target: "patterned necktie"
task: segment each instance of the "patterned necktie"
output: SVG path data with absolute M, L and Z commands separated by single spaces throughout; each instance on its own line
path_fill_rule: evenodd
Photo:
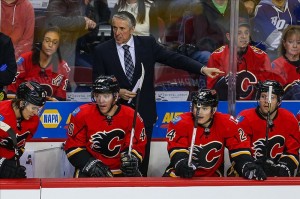
M 134 66 L 131 55 L 129 49 L 130 46 L 126 45 L 123 45 L 122 47 L 124 50 L 124 56 L 125 72 L 127 77 L 130 83 L 132 82 L 133 75 L 134 71 Z

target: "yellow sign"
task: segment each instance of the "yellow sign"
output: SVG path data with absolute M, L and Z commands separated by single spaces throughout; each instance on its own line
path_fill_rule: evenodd
M 170 123 L 168 122 L 172 121 L 172 119 L 179 115 L 183 113 L 184 112 L 166 112 L 166 113 L 162 121 L 162 123 Z
M 57 109 L 45 109 L 40 118 L 40 120 L 44 128 L 57 128 L 62 119 L 61 115 L 60 114 Z

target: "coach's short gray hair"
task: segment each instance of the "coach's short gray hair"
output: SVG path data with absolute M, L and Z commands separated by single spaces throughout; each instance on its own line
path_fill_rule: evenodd
M 120 11 L 113 15 L 113 18 L 117 18 L 128 21 L 129 22 L 129 26 L 131 27 L 135 27 L 136 25 L 136 20 L 134 16 L 130 13 L 126 11 Z

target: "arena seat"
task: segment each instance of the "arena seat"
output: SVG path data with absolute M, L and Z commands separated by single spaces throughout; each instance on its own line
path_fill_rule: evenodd
M 90 91 L 90 87 L 92 86 L 92 68 L 80 66 L 70 66 L 70 68 L 71 70 L 69 79 L 72 92 L 73 91 Z
M 184 26 L 184 43 L 185 43 L 189 44 L 193 42 L 193 32 L 194 34 L 193 22 L 194 18 L 192 17 L 188 17 L 190 18 L 186 19 Z
M 82 86 L 88 86 L 92 85 L 92 68 L 86 67 L 76 66 L 72 69 L 74 69 L 74 82 Z

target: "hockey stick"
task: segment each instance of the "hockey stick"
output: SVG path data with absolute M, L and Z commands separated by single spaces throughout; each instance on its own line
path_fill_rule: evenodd
M 271 124 L 270 117 L 271 101 L 273 87 L 271 86 L 269 86 L 268 95 L 268 108 L 267 119 L 266 132 L 266 136 L 265 140 L 266 138 L 265 151 L 265 159 L 269 158 L 268 157 L 268 148 L 269 140 L 268 142 L 269 136 L 269 132 L 270 128 L 269 130 Z
M 200 106 L 197 105 L 196 114 L 194 120 L 194 126 L 192 136 L 191 143 L 189 151 L 188 166 L 192 167 L 192 163 L 191 165 L 193 150 L 195 149 L 193 149 L 194 147 L 196 135 L 198 124 L 198 117 L 200 110 Z
M 132 127 L 131 131 L 130 140 L 128 154 L 131 157 L 132 148 L 134 135 L 135 133 L 136 120 L 138 111 L 139 102 L 140 94 L 144 78 L 145 73 L 143 63 L 141 63 L 142 71 L 142 72 L 141 76 L 136 85 L 138 85 L 137 87 L 136 94 L 137 92 L 136 98 L 136 102 L 134 114 Z
M 17 163 L 17 167 L 18 166 L 20 165 L 19 158 L 19 154 L 17 144 L 16 132 L 6 123 L 2 121 L 0 121 L 0 129 L 6 132 L 10 137 L 12 139 L 13 145 L 15 152 L 15 159 Z

